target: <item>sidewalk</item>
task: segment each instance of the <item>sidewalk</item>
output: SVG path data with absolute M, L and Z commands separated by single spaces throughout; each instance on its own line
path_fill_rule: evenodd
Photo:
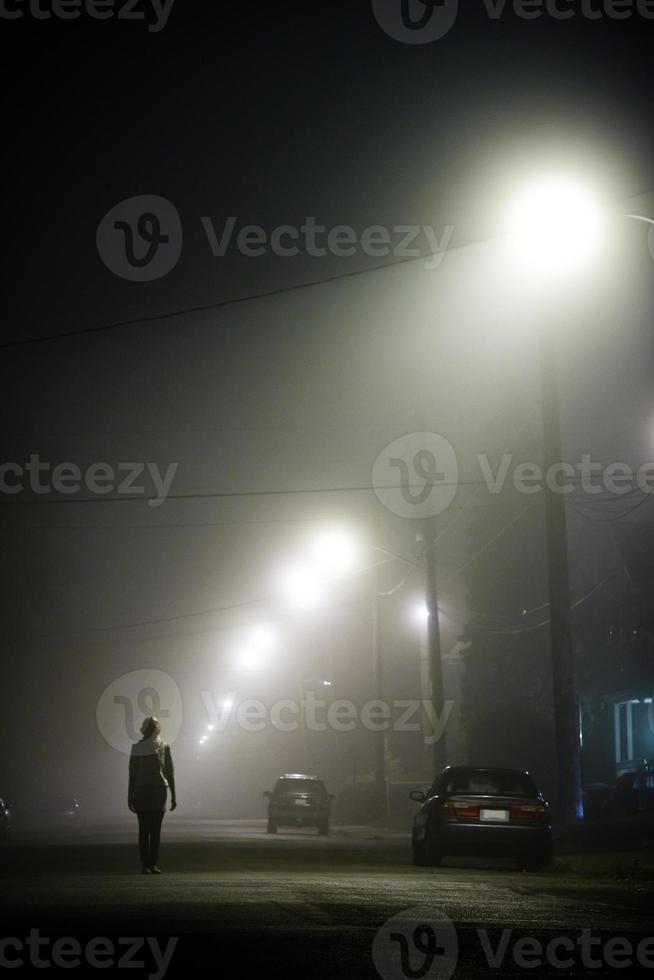
M 654 880 L 654 813 L 647 812 L 618 819 L 585 823 L 554 837 L 555 870 L 612 875 L 618 877 L 628 877 Z

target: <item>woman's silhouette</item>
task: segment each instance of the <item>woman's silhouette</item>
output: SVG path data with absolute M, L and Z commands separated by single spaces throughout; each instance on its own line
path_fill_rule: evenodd
M 131 811 L 137 813 L 139 826 L 139 848 L 143 874 L 161 874 L 157 865 L 162 821 L 166 806 L 167 792 L 170 788 L 171 802 L 170 809 L 174 810 L 177 806 L 174 776 L 174 769 L 170 747 L 159 738 L 161 727 L 157 717 L 146 717 L 141 726 L 142 739 L 132 747 L 129 763 L 128 806 Z

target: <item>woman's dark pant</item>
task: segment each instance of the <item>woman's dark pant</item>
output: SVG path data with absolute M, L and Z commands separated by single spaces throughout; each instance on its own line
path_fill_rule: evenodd
M 137 814 L 139 827 L 139 847 L 141 862 L 144 867 L 150 868 L 157 864 L 159 852 L 161 828 L 164 814 L 164 810 L 139 810 Z

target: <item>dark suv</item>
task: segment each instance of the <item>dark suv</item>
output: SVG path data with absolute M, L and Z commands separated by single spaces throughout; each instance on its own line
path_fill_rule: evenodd
M 263 793 L 269 799 L 267 833 L 276 833 L 278 826 L 316 826 L 320 835 L 329 834 L 330 806 L 333 797 L 327 793 L 325 785 L 321 779 L 301 774 L 285 774 L 278 779 L 273 791 Z

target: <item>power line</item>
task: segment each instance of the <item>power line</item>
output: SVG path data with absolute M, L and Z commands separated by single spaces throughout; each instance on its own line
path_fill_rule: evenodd
M 530 625 L 519 625 L 514 627 L 502 628 L 498 628 L 483 626 L 472 624 L 472 629 L 481 629 L 489 633 L 496 635 L 518 635 L 537 631 L 550 624 L 551 620 L 549 617 L 536 624 Z M 571 612 L 578 608 L 587 601 L 609 581 L 616 576 L 616 573 L 611 573 L 596 584 L 586 593 L 570 605 Z M 470 623 L 466 624 L 459 622 L 458 625 L 470 627 Z
M 192 314 L 212 312 L 243 304 L 296 292 L 306 291 L 319 286 L 361 277 L 387 269 L 428 260 L 441 253 L 426 253 L 416 257 L 404 258 L 375 265 L 365 269 L 360 269 L 318 278 L 301 283 L 262 291 L 212 303 L 193 306 L 173 311 L 141 316 L 97 326 L 77 328 L 34 338 L 17 339 L 0 343 L 0 349 L 8 349 L 36 345 L 79 336 L 94 335 L 165 320 L 175 320 Z
M 191 314 L 215 311 L 243 304 L 290 293 L 304 291 L 319 286 L 361 277 L 388 269 L 425 261 L 451 252 L 497 240 L 502 236 L 495 235 L 488 238 L 476 239 L 449 248 L 444 252 L 427 252 L 418 256 L 402 258 L 380 263 L 370 267 L 318 278 L 294 285 L 279 287 L 208 304 L 202 304 L 167 312 L 146 315 L 92 327 L 83 327 L 34 338 L 17 339 L 0 343 L 0 349 L 8 349 L 36 345 L 83 335 L 92 335 L 159 321 L 177 319 Z M 637 214 L 629 214 L 621 216 L 652 224 L 653 220 Z M 627 199 L 633 201 L 653 190 L 649 188 Z
M 269 595 L 226 605 L 209 608 L 191 613 L 179 614 L 174 616 L 157 618 L 104 627 L 94 627 L 78 630 L 39 634 L 43 637 L 69 636 L 111 632 L 118 630 L 140 628 L 153 625 L 165 624 L 198 617 L 225 612 L 260 604 L 280 598 L 275 594 Z M 393 556 L 355 570 L 355 574 L 361 574 L 396 560 L 403 560 Z

